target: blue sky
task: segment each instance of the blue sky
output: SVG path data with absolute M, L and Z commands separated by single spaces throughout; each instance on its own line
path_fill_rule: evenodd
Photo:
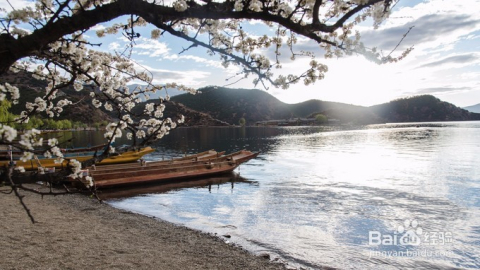
M 414 46 L 412 53 L 405 59 L 397 63 L 378 65 L 369 61 L 362 56 L 353 56 L 336 59 L 317 58 L 329 67 L 324 79 L 310 86 L 300 84 L 294 85 L 287 90 L 269 88 L 268 92 L 286 103 L 295 103 L 310 99 L 333 101 L 367 106 L 387 102 L 393 99 L 422 94 L 431 94 L 443 100 L 462 107 L 480 103 L 480 17 L 477 12 L 480 8 L 480 0 L 444 1 L 440 0 L 414 1 L 403 0 L 397 4 L 389 20 L 376 30 L 369 25 L 362 25 L 360 28 L 364 44 L 377 47 L 387 54 L 395 47 L 410 27 L 415 26 L 397 49 L 398 54 L 407 47 Z M 195 48 L 179 54 L 183 48 L 189 47 L 188 43 L 172 36 L 163 36 L 156 40 L 150 39 L 151 26 L 139 30 L 142 35 L 132 53 L 134 59 L 152 72 L 156 83 L 178 82 L 196 88 L 212 85 L 224 86 L 237 79 L 226 80 L 237 73 L 239 68 L 231 67 L 226 69 L 221 66 L 219 56 L 208 56 L 205 49 Z M 102 43 L 101 50 L 122 50 L 127 43 L 122 36 L 110 36 L 100 39 L 96 38 L 94 31 L 114 22 L 108 22 L 86 33 L 92 41 Z M 305 69 L 310 59 L 299 59 L 291 62 L 286 55 L 282 70 L 276 71 L 286 74 Z M 255 35 L 271 30 L 256 22 L 244 24 L 244 29 Z M 253 89 L 252 76 L 229 87 Z M 297 46 L 297 50 L 317 47 L 313 42 L 300 38 Z M 23 5 L 23 0 L 15 0 L 11 3 L 19 6 Z M 272 51 L 264 51 L 265 55 L 272 55 Z

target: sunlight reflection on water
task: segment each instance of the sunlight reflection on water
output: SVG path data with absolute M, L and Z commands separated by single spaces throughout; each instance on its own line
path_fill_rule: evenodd
M 364 269 L 461 267 L 466 268 L 479 268 L 480 228 L 480 171 L 477 164 L 480 159 L 480 122 L 461 123 L 435 123 L 427 125 L 379 125 L 356 130 L 332 131 L 317 127 L 307 128 L 179 129 L 157 145 L 157 151 L 149 158 L 156 159 L 163 155 L 180 155 L 185 152 L 196 152 L 214 148 L 231 152 L 245 148 L 262 153 L 259 157 L 241 166 L 239 172 L 245 180 L 199 186 L 192 188 L 180 188 L 161 193 L 149 193 L 128 198 L 112 199 L 107 201 L 114 206 L 157 217 L 194 228 L 221 235 L 227 234 L 232 236 L 231 240 L 255 252 L 268 252 L 298 266 L 317 268 L 321 266 Z M 416 220 L 423 233 L 452 232 L 453 243 L 440 244 L 425 240 L 420 246 L 400 245 L 369 245 L 369 231 L 377 231 L 385 235 L 393 235 L 406 220 Z M 386 253 L 408 251 L 418 251 L 413 255 L 385 255 Z

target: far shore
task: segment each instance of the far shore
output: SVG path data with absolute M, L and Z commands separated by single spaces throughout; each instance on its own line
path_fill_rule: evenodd
M 0 269 L 286 269 L 283 264 L 275 263 L 265 258 L 254 255 L 238 247 L 226 243 L 220 238 L 160 220 L 114 208 L 93 198 L 79 194 L 41 197 L 35 194 L 23 192 L 24 200 L 38 223 L 32 224 L 16 196 L 12 194 L 0 194 L 2 202 L 0 224 L 0 241 L 2 245 L 2 258 L 0 262 Z M 0 187 L 1 192 L 10 189 L 7 187 Z

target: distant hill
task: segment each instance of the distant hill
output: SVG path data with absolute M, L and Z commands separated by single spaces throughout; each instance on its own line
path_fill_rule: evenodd
M 462 108 L 464 109 L 474 113 L 480 113 L 480 103 L 478 104 Z
M 278 120 L 313 117 L 318 114 L 324 114 L 330 119 L 335 119 L 342 124 L 367 124 L 391 122 L 457 121 L 468 120 L 480 120 L 480 113 L 473 113 L 430 95 L 425 95 L 408 98 L 398 99 L 390 102 L 369 107 L 357 106 L 343 103 L 311 100 L 295 104 L 287 104 L 274 97 L 266 91 L 242 89 L 233 89 L 218 87 L 206 87 L 200 89 L 197 95 L 185 94 L 173 96 L 166 106 L 165 116 L 175 118 L 181 114 L 186 116 L 186 126 L 196 126 L 201 125 L 212 126 L 238 124 L 241 118 L 245 119 L 247 125 L 254 125 L 257 121 Z M 85 92 L 77 92 L 72 88 L 68 88 L 61 91 L 58 95 L 58 99 L 69 98 L 76 105 L 66 107 L 60 118 L 89 124 L 105 120 L 109 121 L 113 119 L 114 115 L 109 115 L 104 111 L 94 108 L 89 97 L 85 97 Z M 21 93 L 20 104 L 11 107 L 14 114 L 19 114 L 24 108 L 26 101 L 33 102 L 36 97 L 44 95 L 46 83 L 32 78 L 30 73 L 23 72 L 18 73 L 8 73 L 0 77 L 0 81 L 7 82 L 18 87 Z M 173 89 L 167 90 L 171 96 L 179 92 Z M 144 105 L 139 105 L 136 112 L 141 114 Z M 474 107 L 480 107 L 479 104 L 467 108 Z
M 259 90 L 236 89 L 209 87 L 198 90 L 203 93 L 195 95 L 185 94 L 172 97 L 173 101 L 183 104 L 191 109 L 209 114 L 214 118 L 233 124 L 238 124 L 240 118 L 245 118 L 248 125 L 254 125 L 256 121 L 278 120 L 296 118 L 312 117 L 320 113 L 331 119 L 338 119 L 340 123 L 361 124 L 369 124 L 391 122 L 451 121 L 472 120 L 480 120 L 480 114 L 471 113 L 452 104 L 444 102 L 433 96 L 427 95 L 401 99 L 382 104 L 369 107 L 357 106 L 343 103 L 311 100 L 296 104 L 287 104 L 280 101 L 267 92 Z
M 422 95 L 409 98 L 398 99 L 390 102 L 370 107 L 371 110 L 377 115 L 382 118 L 387 122 L 416 122 L 439 121 L 453 121 L 476 120 L 480 120 L 480 114 L 471 113 L 452 104 L 443 101 L 431 95 Z
M 194 110 L 204 112 L 209 114 L 214 118 L 233 124 L 238 124 L 241 117 L 246 119 L 247 125 L 251 125 L 260 120 L 281 119 L 287 119 L 294 116 L 291 112 L 288 105 L 280 101 L 265 91 L 257 90 L 235 89 L 209 87 L 197 89 L 202 92 L 195 95 L 185 94 L 172 97 L 171 100 L 182 104 Z
M 331 118 L 337 119 L 347 123 L 353 121 L 364 124 L 375 123 L 379 121 L 376 117 L 372 116 L 368 108 L 364 107 L 341 103 L 316 100 L 311 100 L 295 104 L 287 104 L 270 95 L 268 92 L 254 89 L 234 89 L 218 87 L 206 87 L 198 90 L 202 93 L 194 95 L 185 94 L 172 97 L 172 100 L 182 104 L 197 111 L 205 112 L 213 116 L 212 117 L 235 125 L 239 123 L 240 118 L 245 118 L 247 125 L 253 125 L 258 121 L 276 120 L 312 117 L 316 114 L 321 113 L 325 114 Z
M 167 94 L 167 92 L 170 97 L 186 93 L 183 91 L 181 91 L 177 89 L 172 88 L 168 88 L 165 92 L 165 90 L 159 91 L 155 94 L 153 94 L 149 97 L 152 99 L 158 98 L 161 97 L 165 98 Z M 132 91 L 136 88 L 138 87 L 141 89 L 145 89 L 145 85 L 136 84 L 135 84 L 128 85 L 129 90 Z

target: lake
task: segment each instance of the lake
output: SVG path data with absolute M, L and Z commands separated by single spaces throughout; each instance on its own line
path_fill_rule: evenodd
M 121 190 L 105 194 L 108 203 L 115 207 L 155 217 L 217 235 L 226 241 L 243 247 L 258 254 L 267 253 L 274 259 L 283 261 L 294 267 L 317 268 L 325 266 L 347 269 L 464 268 L 480 268 L 480 122 L 443 122 L 437 123 L 372 125 L 352 130 L 343 130 L 337 127 L 291 127 L 281 128 L 259 127 L 235 128 L 178 128 L 156 145 L 157 151 L 146 157 L 150 160 L 166 158 L 213 149 L 230 152 L 245 149 L 262 152 L 259 156 L 238 168 L 235 174 L 176 185 L 158 185 L 143 187 L 126 192 Z

